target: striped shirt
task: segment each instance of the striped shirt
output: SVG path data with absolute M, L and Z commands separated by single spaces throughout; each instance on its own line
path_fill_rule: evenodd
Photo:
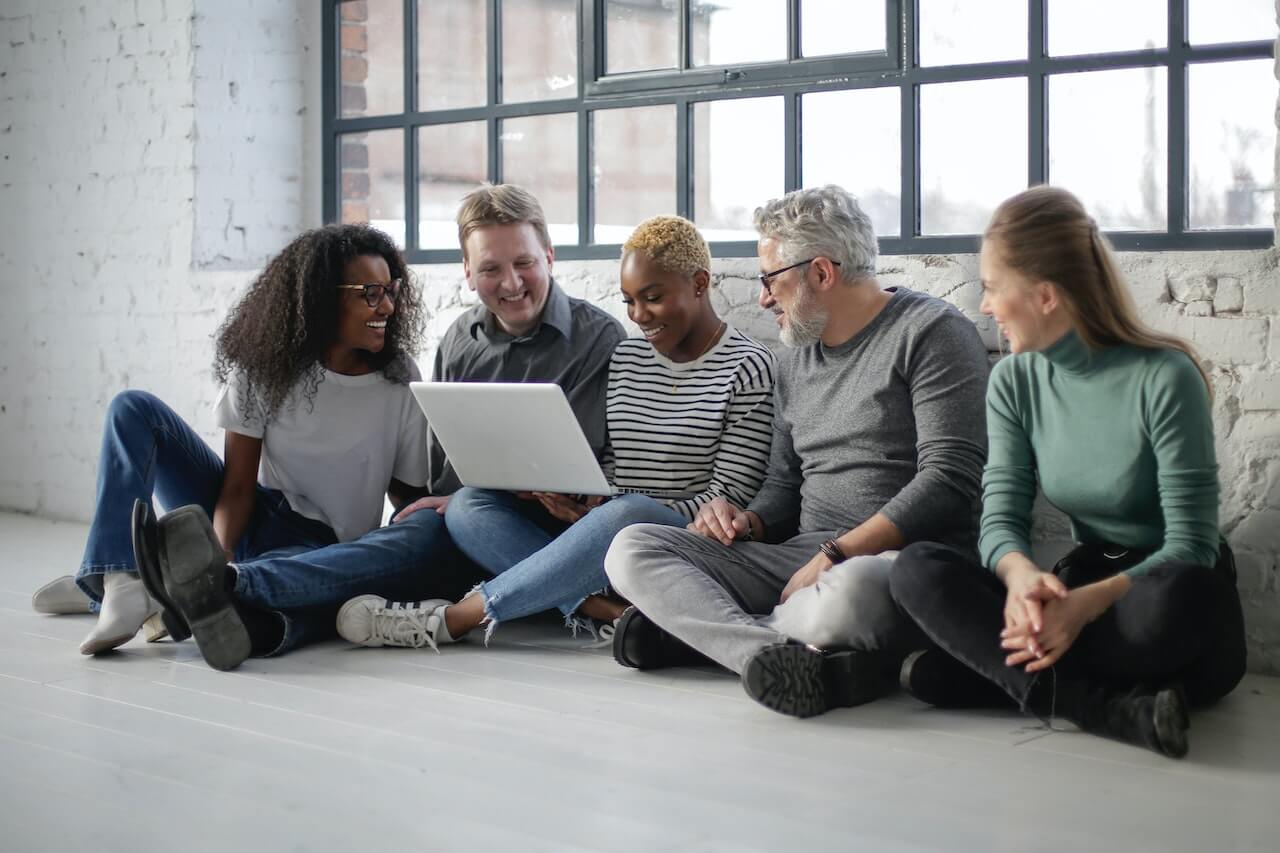
M 716 346 L 694 362 L 676 363 L 657 352 L 649 342 L 633 337 L 618 344 L 610 362 L 607 395 L 607 421 L 610 449 L 605 468 L 617 489 L 649 493 L 692 521 L 701 505 L 720 495 L 738 506 L 746 506 L 759 490 L 765 476 L 771 443 L 775 362 L 771 351 L 728 324 Z

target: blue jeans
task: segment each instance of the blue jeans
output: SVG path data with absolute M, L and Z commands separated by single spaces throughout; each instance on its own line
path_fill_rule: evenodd
M 442 519 L 434 512 L 418 512 L 402 523 L 373 531 L 354 541 L 340 544 L 330 527 L 292 511 L 282 493 L 259 486 L 250 522 L 235 549 L 237 601 L 246 607 L 275 613 L 285 626 L 281 643 L 258 651 L 275 654 L 316 638 L 332 635 L 337 606 L 356 594 L 373 593 L 406 598 L 428 597 L 437 577 L 433 570 L 438 560 L 452 570 L 457 562 Z M 130 516 L 134 499 L 151 500 L 153 496 L 167 509 L 197 503 L 211 516 L 223 481 L 223 462 L 173 410 L 150 393 L 132 390 L 119 393 L 108 407 L 100 456 L 95 510 L 76 584 L 94 601 L 101 602 L 103 574 L 116 571 L 136 571 L 130 532 Z
M 609 500 L 557 535 L 535 521 L 528 502 L 509 493 L 464 487 L 451 498 L 446 515 L 447 528 L 458 548 L 482 568 L 497 576 L 479 585 L 491 624 L 556 608 L 569 618 L 587 596 L 602 591 L 608 583 L 604 568 L 604 557 L 616 533 L 634 523 L 652 523 L 684 527 L 687 519 L 664 504 L 643 495 L 625 495 Z

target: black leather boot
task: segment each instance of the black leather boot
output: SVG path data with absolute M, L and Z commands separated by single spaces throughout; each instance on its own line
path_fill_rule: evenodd
M 1072 679 L 1055 678 L 1050 671 L 1039 678 L 1028 701 L 1029 708 L 1043 718 L 1050 719 L 1055 715 L 1066 718 L 1085 731 L 1144 747 L 1172 758 L 1182 758 L 1188 751 L 1189 716 L 1185 699 L 1180 688 L 1173 686 L 1157 689 L 1139 686 L 1124 690 Z

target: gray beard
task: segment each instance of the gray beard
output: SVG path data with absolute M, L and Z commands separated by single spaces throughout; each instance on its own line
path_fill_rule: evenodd
M 780 340 L 786 347 L 801 347 L 810 345 L 819 341 L 829 319 L 829 312 L 820 306 L 807 287 L 802 287 L 787 315 L 786 320 L 780 332 Z

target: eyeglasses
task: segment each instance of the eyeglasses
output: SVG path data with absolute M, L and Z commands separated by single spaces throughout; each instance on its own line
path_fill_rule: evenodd
M 362 291 L 363 299 L 369 307 L 374 308 L 378 306 L 385 295 L 393 305 L 397 302 L 403 283 L 402 279 L 395 279 L 387 285 L 379 284 L 348 284 L 338 285 L 339 289 L 352 289 Z
M 787 271 L 812 263 L 818 257 L 814 257 L 779 269 L 761 274 L 757 276 L 763 289 L 772 296 L 772 286 L 771 279 Z M 842 264 L 838 261 L 832 260 L 831 263 L 837 267 Z

